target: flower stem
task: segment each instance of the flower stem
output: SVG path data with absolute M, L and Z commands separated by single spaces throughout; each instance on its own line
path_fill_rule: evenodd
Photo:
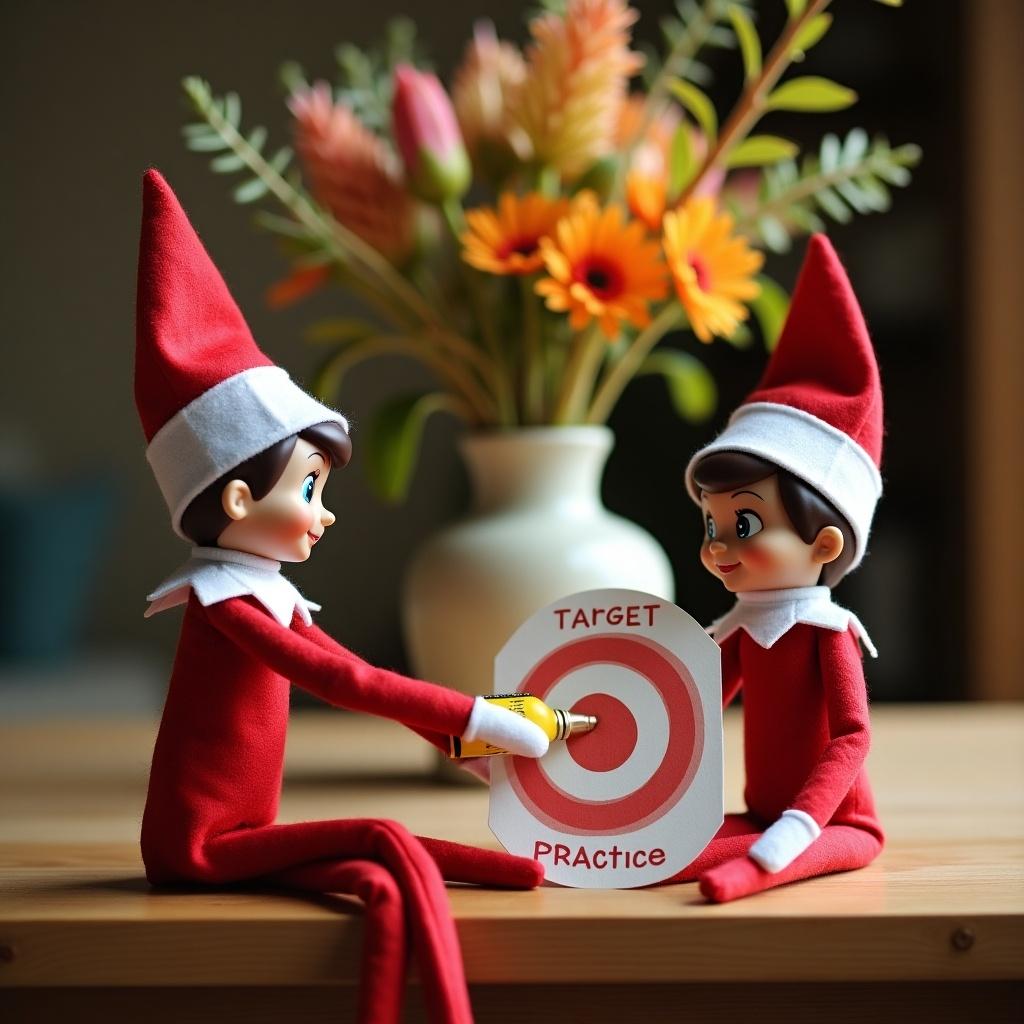
M 613 195 L 620 197 L 634 152 L 667 101 L 668 82 L 674 77 L 685 77 L 687 67 L 704 45 L 722 12 L 724 5 L 723 0 L 704 0 L 698 17 L 688 24 L 668 53 L 646 96 L 642 110 L 639 125 L 633 138 L 629 140 L 625 154 L 618 167 Z
M 587 328 L 577 333 L 573 339 L 568 360 L 563 375 L 561 392 L 554 412 L 553 423 L 563 425 L 582 422 L 586 411 L 586 406 L 594 385 L 595 378 L 608 348 L 608 344 L 602 335 L 598 323 L 594 322 Z
M 792 62 L 794 41 L 807 22 L 827 8 L 831 0 L 810 0 L 802 14 L 789 21 L 775 45 L 765 60 L 760 74 L 748 84 L 698 171 L 684 190 L 679 200 L 680 206 L 694 193 L 707 173 L 715 167 L 725 163 L 731 150 L 746 137 L 764 112 L 764 105 L 768 94 Z
M 681 309 L 676 302 L 670 301 L 636 337 L 618 360 L 609 367 L 601 382 L 585 419 L 587 424 L 602 424 L 606 422 L 613 408 L 649 353 L 666 333 L 681 322 Z
M 481 290 L 479 277 L 474 269 L 470 267 L 457 255 L 470 300 L 485 344 L 490 354 L 492 367 L 491 382 L 497 405 L 499 425 L 508 426 L 515 425 L 517 416 L 507 362 L 494 326 L 490 308 Z M 465 230 L 465 218 L 463 209 L 457 199 L 449 199 L 440 204 L 443 214 L 457 247 L 461 246 L 461 237 Z
M 519 280 L 522 302 L 522 324 L 524 344 L 522 375 L 522 421 L 527 424 L 542 424 L 544 419 L 544 370 L 539 301 L 533 289 L 535 279 L 534 275 L 522 275 Z

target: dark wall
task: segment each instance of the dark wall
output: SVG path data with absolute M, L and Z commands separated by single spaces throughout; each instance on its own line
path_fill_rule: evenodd
M 301 340 L 305 324 L 340 307 L 338 294 L 324 295 L 285 313 L 269 313 L 262 294 L 286 267 L 272 240 L 253 231 L 247 211 L 230 203 L 225 183 L 182 147 L 180 77 L 193 72 L 242 95 L 249 123 L 265 123 L 282 142 L 287 128 L 275 71 L 284 58 L 296 58 L 312 72 L 330 73 L 332 44 L 342 39 L 370 42 L 391 13 L 411 13 L 442 72 L 454 66 L 477 14 L 489 13 L 503 35 L 523 37 L 519 5 L 458 2 L 365 5 L 314 0 L 300 4 L 181 1 L 173 6 L 110 2 L 8 2 L 0 9 L 0 77 L 6 139 L 0 177 L 5 206 L 0 302 L 5 314 L 0 453 L 39 486 L 39 521 L 61 516 L 60 482 L 79 472 L 101 473 L 116 484 L 110 546 L 91 606 L 87 637 L 92 646 L 172 647 L 178 625 L 174 615 L 143 623 L 144 593 L 187 553 L 169 531 L 163 506 L 147 468 L 130 385 L 140 174 L 150 165 L 161 168 L 179 194 L 263 346 L 300 380 L 311 373 L 316 356 Z M 827 73 L 859 90 L 863 101 L 850 112 L 825 118 L 784 115 L 772 128 L 811 143 L 826 129 L 858 125 L 925 146 L 925 160 L 910 191 L 897 193 L 895 211 L 833 231 L 872 326 L 888 394 L 887 494 L 879 513 L 871 558 L 839 595 L 859 612 L 884 653 L 870 680 L 880 696 L 941 697 L 959 694 L 963 647 L 954 627 L 962 604 L 962 403 L 959 310 L 960 165 L 958 3 L 911 4 L 900 12 L 861 0 L 835 3 L 837 22 L 806 70 Z M 325 604 L 324 625 L 376 661 L 402 664 L 395 599 L 403 567 L 416 543 L 462 507 L 466 486 L 451 445 L 453 429 L 439 423 L 429 432 L 424 460 L 407 507 L 381 507 L 367 492 L 357 463 L 330 483 L 340 524 L 316 559 L 293 572 L 296 583 Z M 612 420 L 619 439 L 606 476 L 606 503 L 652 529 L 677 567 L 680 603 L 703 619 L 722 611 L 728 598 L 697 566 L 700 522 L 682 493 L 680 468 L 710 432 L 677 422 L 653 379 L 633 386 Z M 379 397 L 417 378 L 419 370 L 390 361 L 353 374 L 340 402 L 358 421 Z M 723 405 L 716 426 L 757 378 L 764 355 L 717 345 L 702 351 L 722 383 Z M 800 258 L 798 252 L 768 265 L 783 284 L 791 288 Z M 648 37 L 668 4 L 639 4 Z M 58 567 L 49 586 L 62 587 Z

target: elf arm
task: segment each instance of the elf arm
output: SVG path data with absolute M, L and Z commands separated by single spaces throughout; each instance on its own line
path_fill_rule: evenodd
M 286 678 L 332 704 L 385 717 L 428 732 L 459 735 L 469 739 L 480 738 L 517 754 L 538 757 L 545 753 L 549 742 L 544 731 L 523 717 L 478 698 L 372 666 L 351 654 L 343 655 L 313 642 L 310 638 L 282 625 L 246 598 L 235 598 L 210 605 L 205 610 L 211 624 L 246 652 Z
M 729 706 L 741 689 L 743 684 L 739 654 L 739 633 L 737 630 L 721 644 L 722 680 L 722 703 L 723 709 Z
M 345 648 L 327 633 L 315 624 L 307 625 L 300 620 L 292 627 L 296 632 L 306 637 L 318 646 L 324 649 L 351 660 L 366 664 L 359 656 Z M 449 752 L 449 735 L 440 732 L 402 723 L 446 754 Z
M 870 729 L 866 688 L 858 642 L 850 629 L 843 632 L 821 629 L 818 640 L 819 669 L 826 705 L 829 740 L 812 771 L 791 805 L 750 849 L 750 856 L 768 871 L 779 871 L 787 866 L 815 840 L 853 786 L 864 764 L 870 745 Z

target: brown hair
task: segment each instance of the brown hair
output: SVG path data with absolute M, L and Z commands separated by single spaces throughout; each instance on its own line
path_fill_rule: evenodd
M 350 460 L 352 448 L 348 433 L 339 422 L 327 421 L 309 427 L 274 444 L 223 475 L 201 492 L 188 506 L 182 516 L 181 531 L 199 546 L 215 547 L 220 535 L 232 521 L 222 507 L 222 490 L 232 480 L 241 479 L 247 484 L 254 499 L 259 501 L 270 492 L 279 480 L 294 450 L 297 440 L 301 438 L 326 449 L 333 468 L 340 468 Z
M 713 494 L 748 485 L 773 475 L 777 476 L 782 504 L 796 532 L 805 543 L 811 544 L 823 527 L 834 526 L 841 531 L 844 543 L 843 550 L 837 559 L 823 566 L 819 581 L 830 587 L 840 580 L 853 560 L 855 551 L 855 538 L 848 522 L 833 505 L 802 480 L 787 470 L 759 457 L 739 452 L 723 451 L 710 454 L 699 461 L 693 470 L 693 480 L 701 490 Z

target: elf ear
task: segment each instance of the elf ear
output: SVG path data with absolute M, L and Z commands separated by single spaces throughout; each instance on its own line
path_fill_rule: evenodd
M 845 545 L 843 535 L 840 529 L 834 526 L 826 526 L 821 529 L 814 541 L 812 548 L 812 559 L 815 563 L 823 565 L 833 562 L 841 555 Z
M 241 521 L 250 514 L 254 501 L 249 485 L 244 480 L 236 479 L 228 482 L 223 489 L 221 497 L 221 503 L 224 513 L 231 519 L 235 521 Z

